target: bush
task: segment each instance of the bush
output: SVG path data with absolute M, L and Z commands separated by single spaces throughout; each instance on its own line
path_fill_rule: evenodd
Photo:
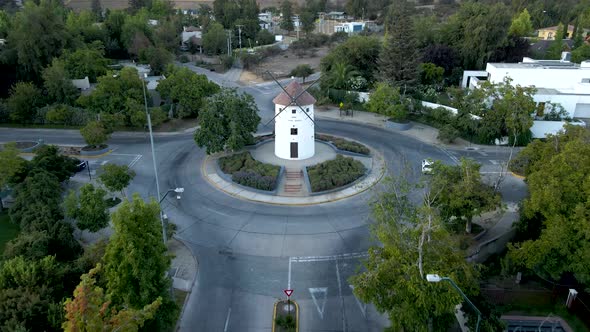
M 232 67 L 234 62 L 234 58 L 231 56 L 223 55 L 221 56 L 220 57 L 221 63 L 224 69 L 228 69 Z
M 370 151 L 367 147 L 359 143 L 353 141 L 349 141 L 344 139 L 326 135 L 319 134 L 315 136 L 319 140 L 326 141 L 331 143 L 339 149 L 345 151 L 357 153 L 365 155 L 369 155 Z
M 100 146 L 109 139 L 109 135 L 101 122 L 97 121 L 91 121 L 87 125 L 80 130 L 80 132 L 86 142 L 90 146 Z
M 258 41 L 258 45 L 262 45 L 273 44 L 275 41 L 275 37 L 272 33 L 265 29 L 263 29 L 258 32 L 256 36 L 256 40 Z
M 179 58 L 179 61 L 182 63 L 188 63 L 190 61 L 188 57 L 189 56 L 183 55 L 182 54 Z
M 386 109 L 386 114 L 391 118 L 389 119 L 395 122 L 402 123 L 407 122 L 409 113 L 407 108 L 406 105 L 401 104 L 397 104 L 396 105 L 392 105 Z
M 347 185 L 353 182 L 365 174 L 365 167 L 361 162 L 349 157 L 345 157 L 337 154 L 336 159 L 327 161 L 308 168 L 308 174 L 312 192 L 317 192 L 329 190 Z
M 440 129 L 437 138 L 438 139 L 443 142 L 448 144 L 454 142 L 454 141 L 459 135 L 459 131 L 449 124 L 447 124 Z
M 220 158 L 218 162 L 221 169 L 224 173 L 232 175 L 232 181 L 247 186 L 257 189 L 270 191 L 275 189 L 280 169 L 280 167 L 275 165 L 265 164 L 253 159 L 249 152 L 245 152 Z

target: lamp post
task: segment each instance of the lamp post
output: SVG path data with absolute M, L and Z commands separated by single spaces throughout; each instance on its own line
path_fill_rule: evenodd
M 479 332 L 479 327 L 481 319 L 481 312 L 477 308 L 469 299 L 452 279 L 448 277 L 442 277 L 436 274 L 427 274 L 426 278 L 428 282 L 435 283 L 437 283 L 441 281 L 448 281 L 457 291 L 463 298 L 474 310 L 477 314 L 478 316 L 476 326 L 476 332 Z
M 159 203 L 161 203 L 159 182 L 158 175 L 156 158 L 154 146 L 152 127 L 151 121 L 151 117 L 147 107 L 147 101 L 145 81 L 147 77 L 147 73 L 144 73 L 142 81 L 143 88 L 144 102 L 145 109 L 149 131 L 150 141 L 152 156 L 153 166 L 156 184 L 157 198 Z M 162 210 L 160 205 L 160 219 L 162 227 L 162 231 L 163 241 L 166 246 L 167 241 L 167 237 L 165 224 Z

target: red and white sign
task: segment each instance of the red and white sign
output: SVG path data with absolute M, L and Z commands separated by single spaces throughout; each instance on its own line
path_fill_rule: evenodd
M 289 297 L 292 295 L 293 291 L 292 289 L 286 289 L 285 288 L 284 293 Z

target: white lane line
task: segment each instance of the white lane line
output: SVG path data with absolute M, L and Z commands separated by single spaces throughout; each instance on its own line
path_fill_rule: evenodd
M 291 290 L 291 275 L 292 263 L 292 259 L 290 256 L 289 260 L 288 269 L 288 282 L 287 289 Z
M 230 217 L 230 215 L 223 213 L 208 207 L 206 207 L 204 208 L 212 212 L 222 215 L 226 217 Z
M 227 316 L 225 322 L 224 328 L 224 332 L 227 332 L 229 324 L 230 317 L 231 313 L 231 308 L 232 307 L 228 308 L 228 311 Z
M 142 157 L 142 155 L 136 155 L 136 158 L 135 158 L 129 163 L 128 168 L 132 168 Z
M 327 300 L 327 294 L 328 288 L 326 287 L 320 287 L 318 288 L 308 288 L 309 291 L 313 302 L 321 319 L 325 318 L 324 317 L 324 313 L 325 307 Z M 319 304 L 316 294 L 321 293 L 324 296 L 320 298 L 321 302 Z
M 356 253 L 349 253 L 337 255 L 323 256 L 307 256 L 291 257 L 292 262 L 315 262 L 328 261 L 339 260 L 352 259 L 368 257 L 367 252 L 360 252 Z
M 106 164 L 107 162 L 108 164 L 108 160 L 105 160 L 101 162 L 101 166 Z
M 339 296 L 341 300 L 341 305 L 342 319 L 343 329 L 342 331 L 346 332 L 346 321 L 344 303 L 344 299 L 342 295 L 341 279 L 340 274 L 338 260 L 336 260 L 336 272 L 338 284 L 338 288 Z

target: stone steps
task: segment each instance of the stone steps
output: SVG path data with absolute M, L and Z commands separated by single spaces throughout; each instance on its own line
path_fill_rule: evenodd
M 285 181 L 283 189 L 280 193 L 281 196 L 306 196 L 306 191 L 304 187 L 303 178 L 303 173 L 301 169 L 293 168 L 289 168 L 285 170 Z

